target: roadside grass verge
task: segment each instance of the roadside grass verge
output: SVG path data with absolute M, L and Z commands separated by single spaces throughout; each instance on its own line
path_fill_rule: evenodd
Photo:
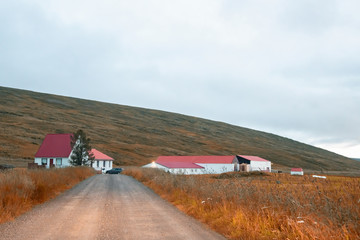
M 333 176 L 327 176 L 327 179 L 315 179 L 311 175 L 299 176 L 291 176 L 287 174 L 256 174 L 242 175 L 238 173 L 229 173 L 221 175 L 195 175 L 191 176 L 177 175 L 172 175 L 156 169 L 128 168 L 123 173 L 133 177 L 142 182 L 183 211 L 199 220 L 230 239 L 360 239 L 360 178 Z
M 8 171 L 0 171 L 0 224 L 10 220 L 11 220 L 32 208 L 33 206 L 44 202 L 56 196 L 62 192 L 72 187 L 81 181 L 95 174 L 95 172 L 92 168 L 84 167 L 67 167 L 69 168 L 53 169 L 39 169 L 35 170 L 21 169 L 16 169 Z

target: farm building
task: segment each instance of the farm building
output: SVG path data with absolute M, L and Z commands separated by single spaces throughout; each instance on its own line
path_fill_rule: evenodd
M 241 166 L 245 166 L 247 171 L 271 171 L 271 165 L 270 161 L 265 160 L 258 157 L 250 156 L 237 156 L 234 155 L 230 156 L 162 156 L 158 157 L 156 161 L 143 166 L 144 167 L 153 168 L 157 168 L 162 169 L 168 172 L 176 174 L 218 174 L 226 172 L 239 171 Z M 242 165 L 238 165 L 240 164 L 239 160 L 242 160 Z M 244 157 L 250 158 L 250 160 L 245 158 Z
M 64 167 L 71 166 L 69 161 L 72 150 L 71 147 L 71 138 L 72 134 L 47 134 L 40 147 L 35 155 L 34 163 L 41 166 L 45 166 L 46 168 L 55 167 L 59 168 Z M 92 166 L 97 170 L 103 169 L 107 170 L 112 168 L 113 159 L 106 155 L 95 149 L 90 150 L 94 155 L 95 158 Z
M 112 167 L 114 159 L 99 151 L 95 149 L 92 149 L 91 152 L 94 156 L 95 157 L 92 166 L 95 170 L 104 170 L 104 171 L 112 169 Z
M 290 175 L 303 175 L 304 173 L 302 168 L 292 168 L 290 173 L 292 174 Z
M 260 171 L 271 172 L 271 162 L 267 160 L 256 156 L 252 156 L 238 155 L 237 157 L 239 161 L 240 166 L 239 170 L 242 171 L 242 167 L 243 165 L 245 169 L 243 171 L 249 172 L 250 171 Z

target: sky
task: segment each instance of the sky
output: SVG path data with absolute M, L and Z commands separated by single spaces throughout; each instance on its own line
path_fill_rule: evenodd
M 223 122 L 272 133 L 326 149 L 348 157 L 360 157 L 360 0 L 304 0 L 300 1 L 276 0 L 133 0 L 0 0 L 0 86 L 16 88 L 61 95 L 174 112 Z

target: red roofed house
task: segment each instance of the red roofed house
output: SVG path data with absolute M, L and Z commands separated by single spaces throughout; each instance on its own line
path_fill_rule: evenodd
M 95 158 L 93 163 L 92 166 L 95 170 L 102 170 L 106 171 L 112 169 L 112 167 L 114 159 L 99 151 L 95 149 L 90 150 L 93 154 Z
M 35 155 L 35 162 L 39 165 L 44 165 L 48 168 L 53 166 L 58 167 L 64 167 L 70 165 L 69 160 L 70 155 L 72 151 L 70 143 L 71 141 L 71 134 L 47 134 L 43 142 Z
M 71 165 L 69 161 L 72 150 L 70 144 L 72 134 L 47 134 L 45 138 L 40 147 L 35 155 L 35 160 L 33 161 L 39 165 L 45 165 L 46 168 L 53 167 L 66 167 Z M 95 158 L 92 166 L 97 170 L 107 170 L 112 168 L 112 163 L 114 159 L 106 155 L 95 149 L 90 150 L 94 155 Z
M 144 167 L 155 168 L 159 168 L 171 173 L 178 174 L 217 174 L 227 172 L 238 171 L 238 167 L 240 156 L 231 155 L 233 156 L 162 156 L 158 157 L 156 161 L 143 166 Z M 252 160 L 242 160 L 247 161 L 250 166 L 253 161 L 253 171 L 271 171 L 271 162 L 254 156 Z
M 290 175 L 303 175 L 304 173 L 303 174 L 303 169 L 301 168 L 292 168 L 290 173 L 292 174 Z

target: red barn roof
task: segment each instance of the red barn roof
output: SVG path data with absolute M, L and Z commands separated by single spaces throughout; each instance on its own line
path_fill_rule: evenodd
M 291 171 L 294 172 L 301 172 L 304 170 L 301 168 L 292 168 Z
M 108 160 L 113 161 L 114 159 L 103 153 L 93 148 L 90 153 L 94 153 L 93 154 L 95 158 L 94 160 Z
M 198 165 L 194 163 L 184 162 L 162 162 L 160 163 L 156 162 L 159 164 L 168 168 L 203 168 L 203 167 Z
M 238 156 L 251 161 L 256 161 L 269 162 L 268 160 L 261 158 L 257 156 L 252 156 L 238 155 Z
M 70 154 L 72 149 L 70 144 L 71 142 L 71 138 L 72 134 L 47 134 L 40 147 L 35 155 L 35 157 L 69 157 Z
M 159 156 L 156 161 L 156 163 L 163 165 L 163 163 L 177 162 L 178 163 L 195 163 L 216 164 L 231 164 L 236 157 L 234 155 L 232 156 Z

